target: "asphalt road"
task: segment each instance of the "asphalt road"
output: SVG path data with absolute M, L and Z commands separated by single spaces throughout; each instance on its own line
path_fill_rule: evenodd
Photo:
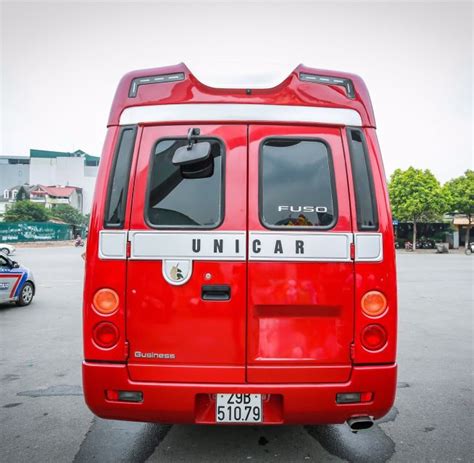
M 352 434 L 345 425 L 329 426 L 260 427 L 167 426 L 101 420 L 92 415 L 83 402 L 81 386 L 81 296 L 83 272 L 81 250 L 71 247 L 19 249 L 17 259 L 34 270 L 38 288 L 34 302 L 30 307 L 0 306 L 0 461 L 5 462 L 182 462 L 197 461 L 230 463 L 243 461 L 284 462 L 332 462 L 340 461 L 363 462 L 469 462 L 474 460 L 473 359 L 473 257 L 456 254 L 443 255 L 398 253 L 400 314 L 399 331 L 399 379 L 396 403 L 390 414 L 368 431 Z

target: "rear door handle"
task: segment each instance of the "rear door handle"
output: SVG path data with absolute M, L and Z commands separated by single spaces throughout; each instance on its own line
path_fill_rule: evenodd
M 229 285 L 203 285 L 202 288 L 201 298 L 204 300 L 213 301 L 217 301 L 230 300 L 231 296 L 231 289 Z

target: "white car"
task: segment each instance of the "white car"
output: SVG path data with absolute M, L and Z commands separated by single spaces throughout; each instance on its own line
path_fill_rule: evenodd
M 2 253 L 5 255 L 11 255 L 15 253 L 16 249 L 13 245 L 5 243 L 0 243 L 0 253 Z

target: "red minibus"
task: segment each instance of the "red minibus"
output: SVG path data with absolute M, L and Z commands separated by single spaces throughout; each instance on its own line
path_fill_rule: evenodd
M 216 88 L 199 81 L 184 64 L 132 72 L 122 78 L 113 101 L 97 181 L 88 238 L 84 295 L 84 348 L 83 379 L 85 399 L 92 412 L 103 418 L 168 423 L 202 423 L 323 424 L 348 422 L 353 431 L 367 428 L 391 409 L 396 389 L 397 294 L 393 230 L 383 167 L 376 135 L 375 120 L 367 89 L 360 77 L 352 74 L 319 70 L 300 65 L 278 85 L 270 88 Z

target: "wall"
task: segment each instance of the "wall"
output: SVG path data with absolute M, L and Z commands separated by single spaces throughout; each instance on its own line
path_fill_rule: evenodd
M 59 224 L 47 222 L 33 222 L 11 223 L 2 222 L 0 225 L 0 243 L 8 243 L 32 241 L 43 241 L 66 240 L 71 240 L 73 237 L 72 226 L 67 224 Z
M 25 183 L 29 183 L 30 169 L 30 165 L 26 164 L 9 164 L 2 161 L 0 164 L 0 194 L 3 198 L 3 193 L 5 189 L 11 188 L 17 185 L 21 185 Z

